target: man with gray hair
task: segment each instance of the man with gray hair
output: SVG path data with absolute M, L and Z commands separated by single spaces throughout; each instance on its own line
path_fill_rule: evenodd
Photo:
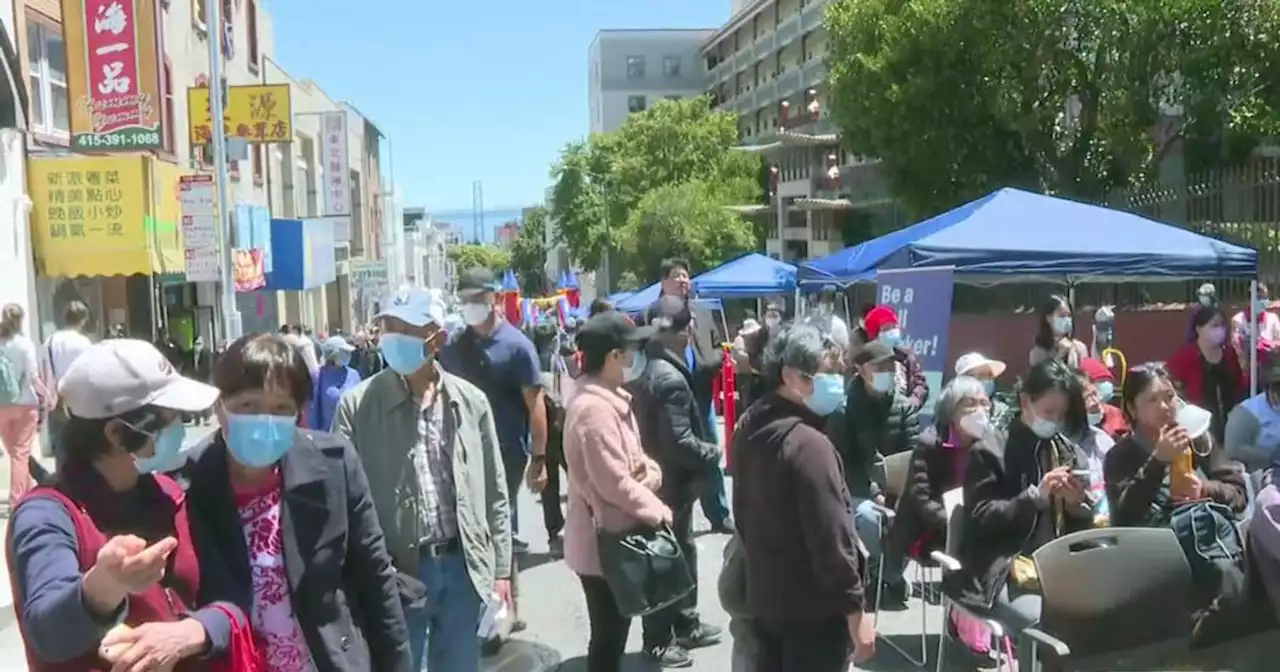
M 708 489 L 719 468 L 720 448 L 710 417 L 696 395 L 694 374 L 684 354 L 690 343 L 692 318 L 688 301 L 683 297 L 668 295 L 660 298 L 649 309 L 648 324 L 658 329 L 646 350 L 647 364 L 644 372 L 631 386 L 643 447 L 660 465 L 664 479 L 658 495 L 673 512 L 672 528 L 697 584 L 697 552 L 692 529 L 694 506 Z M 697 610 L 697 588 L 691 594 L 667 608 L 643 618 L 643 643 L 645 652 L 662 667 L 690 667 L 693 663 L 687 649 L 714 645 L 722 639 L 721 629 L 702 623 Z

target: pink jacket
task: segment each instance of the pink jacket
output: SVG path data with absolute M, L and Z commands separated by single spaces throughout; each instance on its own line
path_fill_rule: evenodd
M 623 390 L 612 391 L 587 378 L 578 380 L 576 392 L 567 407 L 564 431 L 564 450 L 568 473 L 568 503 L 564 536 L 565 560 L 570 569 L 582 575 L 601 575 L 595 531 L 596 525 L 611 531 L 622 531 L 639 524 L 655 525 L 670 517 L 670 512 L 655 493 L 661 483 L 661 473 L 657 464 L 642 451 L 636 418 L 631 410 L 631 396 Z

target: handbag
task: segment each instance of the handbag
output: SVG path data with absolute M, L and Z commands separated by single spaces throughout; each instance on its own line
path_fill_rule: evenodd
M 594 507 L 586 504 L 595 528 L 598 557 L 603 577 L 610 588 L 621 615 L 629 618 L 653 613 L 671 605 L 693 592 L 695 585 L 684 555 L 670 526 L 666 524 L 658 526 L 639 525 L 620 532 L 610 531 L 601 526 L 594 516 Z
M 613 532 L 597 527 L 596 532 L 598 552 L 602 573 L 613 594 L 621 615 L 628 617 L 644 616 L 672 605 L 692 592 L 696 587 L 682 551 L 670 526 L 664 524 L 658 527 L 643 526 L 622 532 Z

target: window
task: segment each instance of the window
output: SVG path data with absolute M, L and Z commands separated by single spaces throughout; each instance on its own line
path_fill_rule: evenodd
M 642 56 L 628 56 L 626 60 L 627 68 L 627 80 L 643 80 L 645 77 L 645 58 Z
M 680 56 L 665 56 L 663 62 L 663 68 L 664 76 L 669 79 L 675 79 L 680 77 L 681 71 L 681 60 Z
M 641 95 L 628 96 L 628 108 L 630 113 L 643 112 L 646 108 L 646 101 L 645 96 Z
M 247 0 L 246 5 L 246 25 L 248 44 L 248 57 L 250 69 L 256 71 L 260 61 L 258 30 L 258 21 L 256 4 L 256 0 Z
M 57 136 L 69 137 L 69 101 L 63 38 L 58 28 L 29 17 L 27 28 L 32 126 L 33 130 Z
M 175 107 L 172 74 L 172 65 L 168 58 L 163 60 L 162 79 L 162 93 L 164 101 L 163 110 L 164 140 L 164 150 L 171 153 L 176 153 Z

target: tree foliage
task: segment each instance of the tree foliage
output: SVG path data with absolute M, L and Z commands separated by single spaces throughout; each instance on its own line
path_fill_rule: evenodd
M 447 251 L 447 256 L 455 265 L 459 273 L 468 269 L 481 267 L 490 269 L 497 273 L 501 273 L 511 266 L 511 254 L 507 251 L 489 244 L 462 244 L 450 246 Z
M 626 251 L 634 261 L 631 266 L 641 277 L 658 279 L 662 260 L 673 257 L 686 259 L 696 271 L 709 268 L 753 250 L 756 242 L 753 228 L 737 215 L 724 209 L 723 204 L 732 198 L 724 194 L 725 187 L 701 180 L 658 186 L 647 193 L 630 213 L 623 235 L 630 247 Z
M 546 291 L 549 285 L 546 273 L 547 251 L 545 240 L 547 212 L 543 207 L 533 209 L 526 214 L 522 221 L 519 235 L 510 247 L 510 264 L 520 282 L 522 291 L 525 295 L 539 295 Z
M 567 145 L 552 170 L 554 182 L 551 209 L 556 221 L 557 241 L 565 245 L 576 263 L 587 269 L 599 269 L 605 249 L 611 250 L 622 272 L 630 270 L 643 277 L 653 277 L 639 272 L 657 253 L 654 248 L 638 246 L 635 236 L 653 228 L 648 223 L 663 219 L 651 201 L 645 215 L 637 215 L 637 210 L 653 192 L 696 181 L 717 187 L 693 186 L 680 193 L 700 214 L 724 205 L 759 202 L 761 195 L 759 157 L 731 150 L 739 142 L 736 116 L 711 110 L 708 96 L 673 101 L 663 100 L 643 112 L 631 115 L 619 130 Z M 725 259 L 714 256 L 715 247 L 700 247 L 707 238 L 700 234 L 680 235 L 681 244 L 708 251 L 704 263 L 712 266 Z M 750 223 L 737 218 L 716 216 L 717 223 L 726 229 L 726 239 L 737 240 L 739 231 L 752 232 Z
M 916 214 L 930 214 L 1008 184 L 1093 199 L 1104 196 L 1109 190 L 1150 179 L 1171 147 L 1183 140 L 1187 155 L 1222 164 L 1280 129 L 1280 3 L 1266 0 L 835 0 L 829 7 L 831 111 L 851 152 L 878 157 L 895 194 Z

